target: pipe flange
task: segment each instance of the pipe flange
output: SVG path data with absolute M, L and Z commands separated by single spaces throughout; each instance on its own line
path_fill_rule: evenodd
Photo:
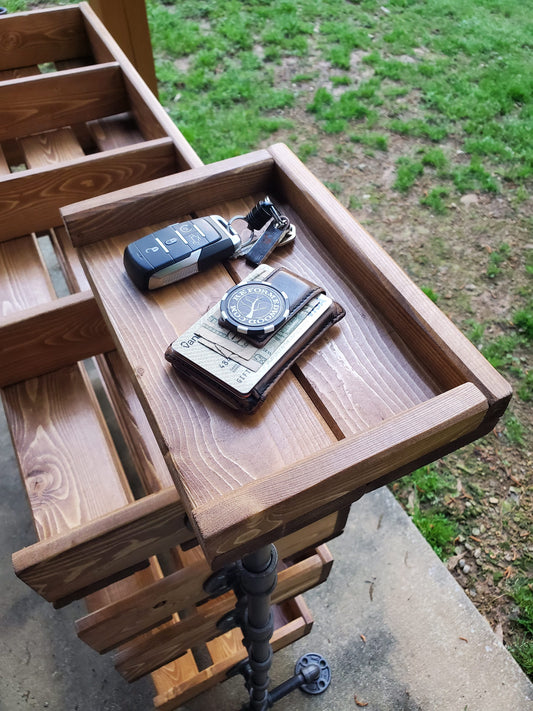
M 309 653 L 300 657 L 295 666 L 295 675 L 301 674 L 308 681 L 300 686 L 300 689 L 306 693 L 314 695 L 323 693 L 329 686 L 331 682 L 331 670 L 328 663 L 320 654 L 314 653 Z

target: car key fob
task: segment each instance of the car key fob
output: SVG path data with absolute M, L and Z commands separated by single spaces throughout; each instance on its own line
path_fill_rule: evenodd
M 233 255 L 241 243 L 240 237 L 225 219 L 217 215 L 211 215 L 173 224 L 133 242 L 126 247 L 124 254 L 124 265 L 127 273 L 135 285 L 142 290 L 152 290 L 180 280 L 210 267 L 216 263 Z

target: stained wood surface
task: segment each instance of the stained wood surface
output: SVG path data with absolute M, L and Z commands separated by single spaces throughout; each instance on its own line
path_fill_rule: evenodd
M 0 141 L 62 127 L 108 115 L 120 113 L 127 110 L 129 106 L 120 67 L 117 63 L 104 64 L 2 82 L 0 86 L 0 103 L 2 110 L 0 117 Z
M 100 653 L 104 653 L 168 619 L 171 614 L 202 602 L 207 598 L 203 585 L 212 572 L 210 567 L 203 555 L 192 560 L 187 556 L 182 568 L 160 580 L 78 620 L 76 624 L 78 636 L 90 646 Z M 306 527 L 297 533 L 275 542 L 280 559 L 289 558 L 304 548 L 308 548 L 337 534 L 337 513 Z M 323 573 L 328 575 L 332 560 L 326 557 L 327 548 L 322 545 Z
M 264 475 L 288 462 L 318 451 L 335 439 L 294 378 L 290 374 L 275 388 L 275 394 L 257 415 L 244 418 L 176 376 L 163 357 L 168 344 L 203 314 L 209 304 L 214 303 L 233 282 L 221 266 L 188 280 L 142 296 L 123 271 L 122 262 L 124 247 L 141 233 L 127 235 L 88 246 L 82 251 L 91 284 L 98 283 L 98 296 L 104 311 L 113 321 L 120 350 L 126 358 L 130 372 L 136 379 L 138 393 L 168 464 L 175 472 L 177 467 L 186 469 L 187 477 L 182 480 L 188 496 L 199 494 L 204 501 Z M 122 304 L 136 304 L 136 309 L 124 310 Z M 108 289 L 103 286 L 106 280 L 113 280 Z M 257 457 L 258 442 L 263 456 Z
M 173 175 L 104 196 L 88 199 L 76 204 L 67 205 L 62 208 L 61 213 L 66 224 L 73 244 L 79 247 L 133 230 L 145 227 L 157 222 L 176 221 L 182 216 L 192 211 L 199 211 L 226 201 L 244 198 L 266 188 L 275 165 L 269 152 L 261 150 L 182 173 Z
M 0 70 L 22 67 L 80 56 L 84 56 L 91 53 L 81 14 L 76 7 L 43 10 L 37 13 L 19 13 L 0 17 Z
M 48 303 L 26 309 L 22 316 L 16 313 L 5 319 L 0 326 L 0 338 L 2 342 L 2 350 L 0 356 L 0 388 L 23 380 L 50 372 L 97 354 L 114 349 L 114 345 L 100 311 L 91 292 L 83 292 L 78 294 L 55 300 L 52 308 Z
M 7 318 L 24 309 L 47 303 L 55 296 L 54 290 L 49 276 L 44 265 L 41 253 L 38 247 L 36 238 L 29 235 L 0 244 L 0 294 L 1 316 Z
M 37 139 L 31 142 L 30 159 L 35 155 L 35 149 L 41 147 L 43 159 L 40 163 L 40 167 L 0 178 L 0 240 L 4 241 L 31 231 L 43 230 L 61 224 L 59 210 L 65 203 L 74 202 L 88 194 L 95 195 L 171 173 L 175 167 L 175 155 L 173 143 L 168 137 L 152 142 L 147 142 L 131 147 L 119 148 L 102 153 L 57 163 L 68 152 L 72 156 L 71 148 L 63 143 L 63 152 L 56 151 L 47 139 L 55 134 L 51 133 L 39 140 L 40 146 L 36 146 Z
M 13 564 L 16 572 L 23 580 L 47 600 L 54 603 L 83 589 L 97 580 L 103 579 L 143 560 L 158 551 L 164 550 L 190 538 L 190 532 L 186 527 L 184 510 L 174 487 L 165 490 L 131 503 L 113 511 L 112 515 L 107 515 L 111 510 L 104 500 L 102 505 L 105 510 L 97 516 L 84 516 L 82 521 L 74 527 L 57 529 L 56 534 L 13 554 Z M 79 498 L 105 496 L 106 490 L 92 488 L 88 493 L 82 490 Z M 82 479 L 77 489 L 85 483 Z
M 67 208 L 63 213 L 69 232 L 80 248 L 93 289 L 109 319 L 168 464 L 211 563 L 217 565 L 272 536 L 279 537 L 296 525 L 296 516 L 318 516 L 361 495 L 367 486 L 457 441 L 475 435 L 507 404 L 510 388 L 474 348 L 287 149 L 277 145 L 266 152 L 258 152 L 104 197 Z M 151 225 L 109 238 L 118 229 L 140 228 L 155 213 L 175 222 L 184 217 L 178 212 L 185 203 L 198 213 L 244 214 L 261 194 L 274 196 L 297 226 L 297 242 L 274 255 L 273 264 L 283 264 L 319 283 L 346 308 L 348 316 L 298 362 L 293 375 L 283 379 L 255 420 L 234 414 L 169 371 L 161 357 L 168 342 L 192 324 L 231 284 L 221 267 L 156 292 L 140 293 L 123 272 L 122 253 L 126 244 L 158 227 Z M 329 437 L 342 440 L 332 447 L 304 432 L 315 417 Z M 250 270 L 244 264 L 232 262 L 228 268 L 235 282 Z M 250 456 L 255 441 L 268 448 L 260 459 Z M 317 463 L 331 451 L 331 475 Z M 283 463 L 271 453 L 270 442 L 284 450 Z M 292 431 L 303 428 L 287 447 L 288 420 Z M 284 400 L 293 384 L 298 387 L 298 399 Z M 204 441 L 198 443 L 195 421 L 200 423 Z M 367 457 L 380 463 L 365 470 Z M 301 444 L 304 438 L 312 450 L 306 455 Z M 136 309 L 124 310 L 124 303 L 136 303 Z M 260 191 L 245 194 L 245 184 Z M 342 458 L 333 454 L 341 444 Z
M 176 623 L 159 629 L 152 634 L 123 646 L 115 658 L 115 666 L 121 675 L 129 681 L 134 681 L 177 657 L 188 649 L 217 636 L 218 631 L 216 625 L 220 618 L 235 607 L 236 599 L 234 593 L 228 593 L 195 608 L 195 614 Z M 277 586 L 271 597 L 272 603 L 276 605 L 316 585 L 323 580 L 323 568 L 325 562 L 318 551 L 315 555 L 279 572 Z
M 206 643 L 212 654 L 213 664 L 204 670 L 195 673 L 188 658 L 183 664 L 183 656 L 155 672 L 152 676 L 158 693 L 154 700 L 155 707 L 160 711 L 171 711 L 178 708 L 194 697 L 226 679 L 228 671 L 245 658 L 247 653 L 242 644 L 236 650 L 232 641 L 242 633 L 234 631 L 218 638 L 219 644 L 215 646 L 214 641 Z M 298 596 L 295 600 L 282 605 L 285 623 L 276 629 L 271 640 L 271 646 L 275 652 L 303 637 L 311 631 L 313 620 L 302 596 Z M 228 650 L 229 654 L 224 654 L 224 649 Z
M 39 538 L 44 539 L 78 526 L 124 505 L 130 500 L 123 485 L 122 470 L 111 443 L 98 406 L 86 378 L 78 366 L 76 365 L 4 389 L 4 403 Z

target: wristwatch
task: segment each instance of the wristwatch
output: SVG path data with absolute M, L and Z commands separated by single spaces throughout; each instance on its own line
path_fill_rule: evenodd
M 241 335 L 258 347 L 265 345 L 279 330 L 285 324 L 316 295 L 323 293 L 324 289 L 284 268 L 277 268 L 261 281 L 242 282 L 230 288 L 220 302 L 220 313 L 219 324 L 226 328 Z

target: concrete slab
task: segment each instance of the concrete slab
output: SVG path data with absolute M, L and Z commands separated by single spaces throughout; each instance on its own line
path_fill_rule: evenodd
M 314 651 L 326 657 L 332 668 L 332 685 L 323 695 L 313 697 L 298 691 L 275 705 L 279 711 L 347 711 L 363 707 L 370 711 L 533 711 L 533 687 L 388 491 L 384 489 L 370 494 L 353 506 L 345 534 L 329 544 L 336 561 L 328 582 L 304 596 L 316 619 L 312 634 L 276 655 L 272 675 L 274 687 L 293 673 L 294 663 L 303 654 Z M 58 711 L 145 711 L 152 707 L 153 686 L 147 678 L 128 686 L 114 670 L 109 656 L 100 656 L 77 639 L 72 622 L 84 612 L 80 603 L 57 612 L 13 575 L 10 554 L 35 540 L 29 511 L 2 412 L 0 423 L 1 482 L 0 487 L 0 577 L 2 589 L 0 600 L 0 711 L 47 709 Z M 241 678 L 235 678 L 188 703 L 182 711 L 237 710 L 246 698 Z

